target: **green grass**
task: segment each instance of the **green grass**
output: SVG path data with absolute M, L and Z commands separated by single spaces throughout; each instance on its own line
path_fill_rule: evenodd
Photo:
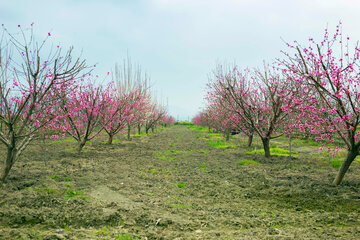
M 195 137 L 198 139 L 205 140 L 207 145 L 208 145 L 212 147 L 220 149 L 229 148 L 236 148 L 236 145 L 229 142 L 226 142 L 223 136 L 223 134 L 219 133 L 207 133 L 204 137 L 198 136 Z
M 73 143 L 77 141 L 73 138 L 67 138 L 62 140 L 57 140 L 47 143 L 48 145 L 52 145 L 54 144 L 67 142 L 68 143 Z
M 340 167 L 342 163 L 343 159 L 342 160 L 338 159 L 332 159 L 331 162 L 332 167 L 337 169 L 340 168 Z
M 198 167 L 199 168 L 201 172 L 208 173 L 209 171 L 208 172 L 206 162 L 202 162 Z
M 157 155 L 172 155 L 186 153 L 191 153 L 191 151 L 175 150 L 167 150 L 163 152 L 157 151 L 153 152 Z
M 178 208 L 183 209 L 187 208 L 191 208 L 194 206 L 190 205 L 176 204 L 169 203 L 169 206 L 172 208 Z
M 197 126 L 193 125 L 188 125 L 189 128 L 197 131 L 208 132 L 208 128 L 206 127 Z
M 116 138 L 112 140 L 112 144 L 119 143 L 120 141 L 120 139 Z M 101 143 L 106 144 L 108 143 L 107 139 L 106 141 L 101 141 Z
M 197 151 L 204 154 L 205 155 L 209 154 L 208 153 L 208 150 L 198 149 Z
M 259 164 L 259 163 L 253 160 L 249 160 L 243 159 L 245 160 L 241 160 L 237 163 L 242 166 L 249 165 L 255 165 Z
M 148 169 L 144 172 L 142 172 L 142 174 L 145 178 L 147 174 L 145 173 L 150 173 L 151 176 L 158 177 L 164 177 L 166 181 L 167 177 L 172 174 L 170 170 L 168 170 L 161 168 L 162 169 L 151 168 L 153 169 Z
M 71 181 L 71 178 L 69 177 L 61 177 L 57 175 L 52 175 L 54 176 L 49 176 L 49 178 L 54 179 L 52 180 L 58 179 L 58 180 L 67 182 Z
M 174 185 L 179 188 L 185 188 L 186 187 L 186 183 L 181 183 Z
M 270 154 L 272 155 L 285 156 L 289 156 L 289 150 L 287 150 L 279 148 L 270 148 Z M 250 152 L 245 153 L 249 155 L 260 154 L 265 154 L 265 153 L 264 149 L 256 149 Z M 294 155 L 298 154 L 298 152 L 291 151 L 291 154 Z
M 186 121 L 177 121 L 176 120 L 175 125 L 184 125 L 191 126 L 195 126 L 192 122 Z
M 130 137 L 141 137 L 146 136 L 146 133 L 143 131 L 141 131 L 140 134 L 136 133 L 134 134 L 130 134 Z M 150 134 L 150 131 L 149 132 Z
M 341 167 L 342 162 L 346 159 L 347 155 L 347 151 L 342 149 L 343 150 L 338 151 L 333 157 L 332 155 L 332 151 L 328 152 L 325 150 L 321 151 L 318 153 L 319 157 L 319 159 L 321 159 L 326 162 L 330 164 L 333 168 L 337 169 Z M 359 163 L 360 157 L 360 156 L 357 156 L 354 161 L 354 163 Z
M 154 175 L 158 172 L 157 171 L 154 167 L 153 169 L 148 169 L 147 172 L 149 172 L 153 175 Z
M 319 141 L 316 141 L 312 139 L 308 138 L 309 139 L 296 139 L 292 141 L 293 144 L 302 145 L 320 146 L 324 144 L 323 143 Z
M 154 157 L 155 159 L 166 160 L 170 162 L 174 160 L 175 160 L 175 156 L 163 155 L 160 153 L 156 153 L 156 155 Z
M 337 169 L 340 168 L 342 163 L 345 159 L 345 157 L 336 157 L 334 158 L 330 158 L 330 163 L 332 167 Z M 360 156 L 358 156 L 354 161 L 353 163 L 358 163 L 356 164 L 360 163 Z
M 218 138 L 223 139 L 224 137 L 222 133 L 207 133 L 213 138 Z
M 63 140 L 57 140 L 52 142 L 46 143 L 49 145 L 51 145 L 64 142 Z
M 156 159 L 166 160 L 170 162 L 174 160 L 175 160 L 175 156 L 155 156 L 155 160 Z
M 129 233 L 120 233 L 114 238 L 110 238 L 108 239 L 121 240 L 130 240 L 141 239 Z
M 345 158 L 345 157 L 338 156 L 332 157 L 327 156 L 323 156 L 322 160 L 330 164 L 333 168 L 337 169 L 340 168 L 341 165 Z
M 64 198 L 69 199 L 75 197 L 79 197 L 81 199 L 86 200 L 89 198 L 86 196 L 84 196 L 84 192 L 82 191 L 76 191 L 73 189 L 67 189 L 64 194 Z
M 187 153 L 187 151 L 186 151 L 180 150 L 169 150 L 162 152 L 158 152 L 165 155 L 169 155 L 183 153 Z M 188 151 L 189 152 L 190 152 L 192 151 Z
M 47 187 L 32 187 L 36 192 L 50 194 L 54 194 L 59 192 L 58 190 Z
M 207 167 L 206 164 L 206 162 L 202 162 L 199 166 L 199 168 L 203 168 L 203 169 Z
M 209 141 L 211 139 L 203 137 L 199 137 L 198 139 L 205 140 L 205 141 Z
M 88 145 L 90 146 L 85 145 L 87 146 L 84 146 L 82 150 L 87 149 L 91 150 L 95 150 L 96 148 L 92 146 Z M 69 152 L 74 151 L 75 151 L 75 148 L 68 148 L 64 150 L 67 151 L 71 151 Z M 76 151 L 78 149 L 76 146 Z M 91 142 L 87 143 L 90 144 L 91 144 Z
M 220 149 L 229 148 L 235 148 L 236 146 L 236 145 L 229 143 L 223 141 L 218 139 L 219 140 L 213 141 L 215 140 L 208 140 L 207 144 L 212 147 Z
M 207 143 L 208 145 L 213 147 L 216 148 L 226 148 L 227 146 L 227 144 L 226 143 L 219 140 L 215 141 L 210 141 Z

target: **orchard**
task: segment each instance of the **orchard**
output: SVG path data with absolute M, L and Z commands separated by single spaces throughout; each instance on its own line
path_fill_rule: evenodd
M 29 27 L 9 30 L 3 26 L 0 45 L 0 135 L 2 158 L 0 181 L 0 239 L 360 239 L 360 182 L 359 175 L 360 131 L 360 48 L 350 44 L 350 38 L 343 34 L 340 23 L 333 34 L 326 29 L 320 42 L 310 37 L 307 43 L 287 43 L 281 58 L 254 68 L 232 64 L 218 64 L 210 72 L 206 86 L 205 105 L 193 118 L 192 122 L 180 121 L 169 114 L 168 107 L 154 90 L 148 74 L 128 56 L 103 77 L 95 74 L 96 65 L 87 63 L 72 47 L 66 48 L 55 42 L 50 32 L 38 40 L 32 23 Z
M 316 43 L 313 38 L 309 38 L 309 46 L 304 46 L 295 41 L 293 45 L 287 44 L 288 49 L 283 51 L 284 59 L 279 59 L 271 66 L 265 65 L 263 69 L 239 69 L 239 66 L 228 66 L 218 65 L 209 79 L 207 100 L 208 105 L 205 111 L 193 119 L 196 125 L 207 126 L 221 132 L 228 133 L 230 129 L 235 129 L 251 138 L 254 134 L 260 138 L 264 149 L 265 157 L 270 157 L 270 140 L 283 136 L 293 136 L 311 138 L 317 141 L 333 143 L 339 139 L 343 144 L 336 145 L 335 155 L 339 148 L 345 148 L 348 152 L 333 183 L 339 185 L 351 164 L 359 154 L 360 142 L 358 129 L 359 123 L 360 78 L 359 65 L 359 49 L 357 45 L 351 49 L 349 45 L 349 37 L 343 36 L 340 23 L 332 36 L 326 28 L 322 41 Z
M 144 84 L 146 80 L 141 80 L 143 76 L 135 76 L 141 81 L 135 83 L 135 79 L 118 79 L 104 86 L 96 84 L 96 77 L 91 74 L 91 68 L 87 66 L 85 60 L 74 57 L 72 48 L 64 51 L 59 45 L 52 49 L 47 44 L 51 37 L 50 32 L 43 41 L 37 42 L 34 37 L 33 30 L 33 23 L 29 29 L 23 30 L 19 24 L 18 28 L 21 37 L 17 38 L 3 26 L 0 53 L 1 82 L 0 91 L 1 98 L 0 102 L 1 122 L 0 140 L 6 146 L 7 151 L 1 173 L 0 180 L 4 182 L 12 167 L 29 144 L 42 132 L 54 132 L 49 137 L 55 139 L 62 137 L 70 136 L 77 141 L 77 152 L 80 153 L 87 142 L 99 136 L 105 131 L 109 137 L 108 143 L 111 144 L 113 136 L 127 127 L 130 131 L 131 127 L 137 124 L 140 132 L 141 124 L 146 124 L 146 133 L 160 124 L 167 115 L 166 110 L 153 101 Z M 126 82 L 130 84 L 137 84 L 133 87 L 125 89 L 120 85 Z M 116 90 L 116 83 L 120 88 Z M 130 70 L 130 66 L 125 66 Z

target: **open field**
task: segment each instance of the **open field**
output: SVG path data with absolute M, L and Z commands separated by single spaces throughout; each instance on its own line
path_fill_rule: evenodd
M 257 153 L 261 148 L 259 141 L 255 141 L 253 148 L 246 148 L 246 138 L 234 137 L 231 144 L 224 144 L 220 135 L 195 130 L 185 126 L 173 126 L 148 136 L 134 137 L 132 141 L 120 140 L 109 146 L 99 139 L 86 147 L 80 156 L 73 151 L 75 144 L 72 140 L 47 142 L 45 155 L 40 142 L 32 144 L 14 166 L 6 182 L 0 190 L 0 239 L 360 239 L 360 165 L 358 161 L 354 162 L 341 185 L 337 186 L 331 184 L 337 172 L 337 164 L 327 158 L 327 153 L 316 151 L 319 146 L 313 146 L 311 142 L 293 141 L 293 158 L 290 162 L 287 156 L 272 156 L 270 160 Z M 286 155 L 287 138 L 271 142 L 276 153 Z M 3 156 L 6 149 L 1 149 Z

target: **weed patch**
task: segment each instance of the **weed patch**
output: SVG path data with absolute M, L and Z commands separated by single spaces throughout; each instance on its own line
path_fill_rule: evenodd
M 337 169 L 340 168 L 341 164 L 342 164 L 342 160 L 337 159 L 333 159 L 331 162 L 332 167 Z
M 54 194 L 59 192 L 58 190 L 47 187 L 32 187 L 33 190 L 39 193 L 46 194 Z
M 153 168 L 151 169 L 146 170 L 146 172 L 147 172 L 154 176 L 164 176 L 165 179 L 167 179 L 167 177 L 172 173 L 169 170 L 163 169 L 162 168 L 157 170 L 158 169 Z
M 66 143 L 64 142 L 69 143 L 75 143 L 76 141 L 75 139 L 71 138 L 65 138 L 67 139 L 53 141 L 45 144 L 50 145 L 51 145 L 59 143 Z
M 186 187 L 186 183 L 181 183 L 174 185 L 179 188 L 185 188 Z
M 270 154 L 272 155 L 285 156 L 289 156 L 289 150 L 287 150 L 279 148 L 270 148 Z M 256 149 L 250 152 L 245 153 L 249 155 L 259 154 L 263 154 L 265 153 L 264 149 Z M 298 154 L 298 152 L 292 151 L 291 150 L 291 154 L 294 155 Z
M 330 163 L 331 166 L 336 169 L 340 168 L 341 165 L 344 159 L 345 158 L 339 158 L 335 157 L 333 158 L 329 157 L 331 158 L 326 158 L 325 161 L 326 162 Z
M 68 182 L 72 180 L 71 179 L 70 177 L 66 177 L 65 176 L 64 181 Z
M 323 143 L 319 141 L 316 141 L 312 139 L 296 139 L 292 141 L 294 143 L 292 144 L 301 145 L 305 145 L 318 146 L 318 147 L 323 145 Z
M 208 153 L 208 150 L 198 149 L 200 150 L 196 150 L 199 152 L 205 155 L 209 154 Z
M 203 172 L 207 173 L 208 172 L 206 162 L 202 162 L 198 167 L 199 168 L 201 172 Z
M 249 160 L 243 159 L 245 160 L 241 160 L 237 163 L 242 166 L 249 165 L 255 165 L 260 164 L 260 163 L 253 160 Z
M 169 203 L 169 206 L 172 208 L 178 208 L 183 209 L 187 208 L 191 208 L 194 206 L 190 205 L 176 204 Z
M 87 200 L 89 198 L 86 196 L 84 196 L 84 192 L 82 191 L 77 191 L 73 189 L 70 189 L 70 188 L 65 191 L 64 196 L 65 199 L 69 199 L 74 197 L 78 197 L 83 200 Z
M 193 125 L 188 125 L 189 128 L 197 131 L 208 132 L 208 128 L 206 127 L 197 126 Z
M 224 140 L 222 140 L 217 139 L 219 140 L 214 141 L 216 140 L 208 140 L 207 144 L 212 147 L 220 149 L 231 148 L 235 148 L 236 146 L 236 145 L 222 141 Z
M 141 131 L 139 135 L 139 133 L 129 135 L 131 136 L 129 137 L 142 137 L 147 135 L 145 132 Z

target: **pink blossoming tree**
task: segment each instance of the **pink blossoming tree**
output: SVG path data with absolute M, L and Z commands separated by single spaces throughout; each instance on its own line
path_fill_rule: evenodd
M 340 184 L 354 159 L 359 155 L 360 139 L 358 130 L 360 121 L 360 50 L 358 45 L 351 47 L 348 37 L 344 37 L 341 30 L 341 23 L 336 27 L 336 32 L 331 36 L 326 28 L 323 39 L 318 42 L 311 38 L 309 40 L 309 45 L 305 47 L 296 42 L 293 45 L 287 44 L 290 49 L 290 52 L 284 52 L 285 56 L 284 60 L 280 59 L 279 64 L 289 76 L 294 79 L 301 88 L 299 92 L 302 96 L 298 97 L 298 101 L 302 103 L 296 110 L 298 114 L 296 127 L 305 133 L 315 135 L 317 140 L 321 140 L 333 142 L 335 138 L 341 139 L 347 147 L 348 153 L 339 170 L 338 174 L 334 180 L 334 184 Z
M 65 116 L 57 122 L 57 126 L 61 129 L 64 134 L 67 133 L 76 140 L 78 144 L 77 148 L 77 152 L 80 153 L 87 142 L 98 136 L 103 129 L 113 123 L 120 109 L 117 107 L 113 109 L 111 105 L 115 99 L 112 97 L 114 96 L 113 92 L 112 84 L 109 84 L 105 87 L 96 85 L 90 81 L 86 81 L 82 79 L 82 81 L 78 82 L 78 86 L 71 92 L 65 96 L 63 96 L 59 105 L 61 110 L 61 115 Z
M 222 112 L 230 112 L 237 115 L 236 122 L 237 127 L 250 136 L 254 133 L 258 135 L 261 139 L 266 157 L 270 157 L 270 140 L 281 136 L 284 132 L 283 127 L 287 125 L 289 111 L 285 111 L 292 106 L 292 96 L 293 91 L 291 82 L 288 77 L 284 76 L 281 72 L 265 67 L 264 71 L 257 70 L 251 71 L 247 69 L 240 71 L 237 67 L 224 71 L 220 65 L 215 73 L 215 77 L 210 84 L 210 92 L 223 108 Z
M 58 108 L 56 106 L 60 99 L 56 93 L 60 89 L 64 92 L 66 92 L 70 83 L 80 76 L 82 71 L 86 68 L 85 61 L 78 58 L 73 58 L 72 48 L 65 52 L 62 52 L 62 48 L 58 46 L 52 49 L 49 48 L 47 39 L 52 34 L 48 34 L 47 38 L 41 42 L 37 42 L 34 38 L 32 24 L 30 29 L 24 31 L 19 27 L 19 32 L 15 34 L 11 34 L 4 26 L 2 32 L 2 38 L 0 44 L 0 122 L 1 126 L 0 137 L 0 141 L 7 147 L 7 152 L 0 176 L 0 180 L 4 181 L 8 175 L 10 170 L 21 154 L 32 140 L 37 136 L 37 133 L 52 124 L 59 116 Z

